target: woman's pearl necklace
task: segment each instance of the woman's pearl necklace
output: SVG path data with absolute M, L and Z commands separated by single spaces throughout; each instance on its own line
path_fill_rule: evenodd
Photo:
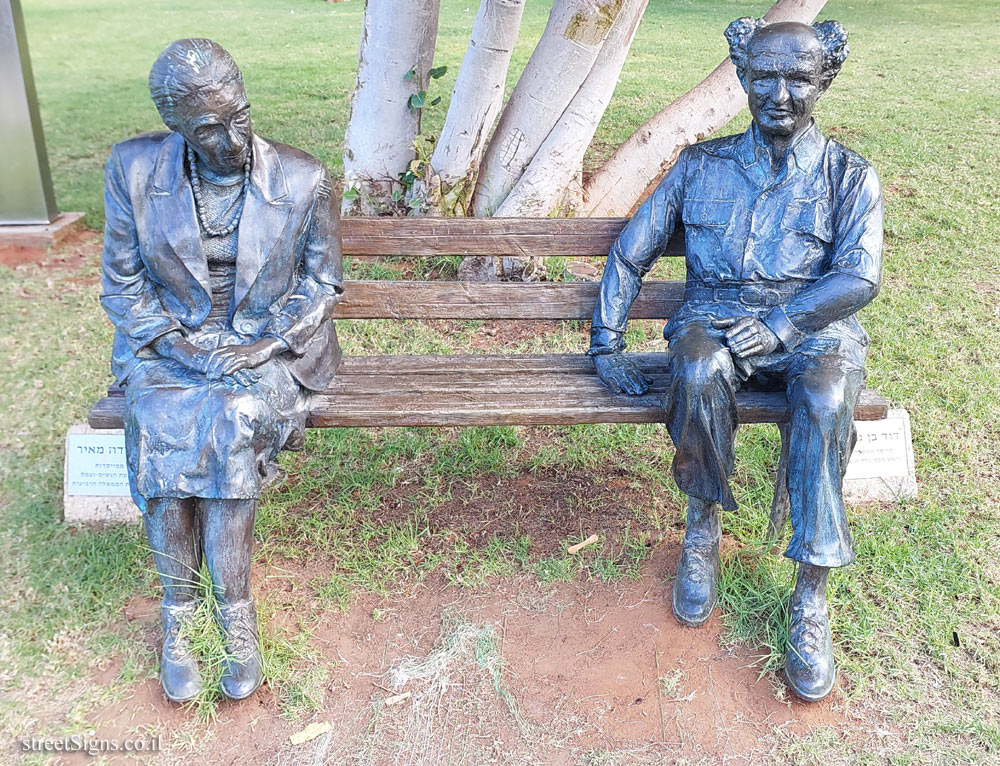
M 251 158 L 249 155 L 243 167 L 243 177 L 242 186 L 239 194 L 237 208 L 231 221 L 224 227 L 218 228 L 209 224 L 204 211 L 200 177 L 197 168 L 195 153 L 188 143 L 187 148 L 187 156 L 190 168 L 191 182 L 198 217 L 203 229 L 209 236 L 216 237 L 228 235 L 237 228 L 241 217 L 249 181 L 251 162 Z

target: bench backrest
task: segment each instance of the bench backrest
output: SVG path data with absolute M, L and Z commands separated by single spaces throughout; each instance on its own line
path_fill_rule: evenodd
M 356 258 L 438 256 L 558 256 L 581 257 L 605 256 L 628 218 L 502 218 L 498 219 L 466 218 L 371 217 L 342 219 L 343 254 Z M 336 318 L 587 320 L 592 316 L 598 293 L 597 282 L 472 283 L 442 281 L 348 281 L 343 301 L 337 305 Z M 646 281 L 630 313 L 630 318 L 668 319 L 683 302 L 683 282 Z M 678 231 L 668 245 L 666 256 L 684 255 L 684 231 Z

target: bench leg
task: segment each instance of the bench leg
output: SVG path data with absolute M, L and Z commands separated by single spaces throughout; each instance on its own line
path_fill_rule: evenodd
M 787 479 L 789 452 L 788 445 L 790 424 L 784 423 L 778 425 L 781 438 L 781 447 L 771 511 L 767 535 L 767 540 L 772 543 L 776 541 L 788 519 L 790 507 Z

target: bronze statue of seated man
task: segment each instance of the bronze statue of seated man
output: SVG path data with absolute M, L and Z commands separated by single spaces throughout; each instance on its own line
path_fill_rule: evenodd
M 842 478 L 856 439 L 853 412 L 864 381 L 869 341 L 855 314 L 876 296 L 880 285 L 883 207 L 880 185 L 873 168 L 860 156 L 820 133 L 812 119 L 813 107 L 839 71 L 848 51 L 846 30 L 833 20 L 810 26 L 744 18 L 732 23 L 726 32 L 732 58 L 747 95 L 753 123 L 745 133 L 702 142 L 687 148 L 616 240 L 609 255 L 592 324 L 591 354 L 600 378 L 614 391 L 637 395 L 648 388 L 642 373 L 621 354 L 627 315 L 644 276 L 658 259 L 679 222 L 684 224 L 687 280 L 684 305 L 664 329 L 669 343 L 669 388 L 665 400 L 666 422 L 676 450 L 672 469 L 679 488 L 689 496 L 686 531 L 673 592 L 673 612 L 684 625 L 700 625 L 708 619 L 718 599 L 720 510 L 737 508 L 730 486 L 737 421 L 735 393 L 744 384 L 786 391 L 790 409 L 787 486 L 794 532 L 785 555 L 797 562 L 785 672 L 792 691 L 805 701 L 823 699 L 834 686 L 835 674 L 825 588 L 830 568 L 848 565 L 855 559 L 842 496 Z
M 302 447 L 309 393 L 327 387 L 341 357 L 331 312 L 343 288 L 338 207 L 326 169 L 307 153 L 254 135 L 242 75 L 230 55 L 210 39 L 184 39 L 167 46 L 153 65 L 149 80 L 152 98 L 169 131 L 141 135 L 114 145 L 107 164 L 102 304 L 115 328 L 111 370 L 125 390 L 126 455 L 132 495 L 142 511 L 147 536 L 163 586 L 161 681 L 168 699 L 190 701 L 203 689 L 199 667 L 191 652 L 185 627 L 191 621 L 199 593 L 196 582 L 203 558 L 210 574 L 228 650 L 220 688 L 227 697 L 241 700 L 256 691 L 263 679 L 256 614 L 249 583 L 257 500 L 264 485 L 275 475 L 277 452 Z

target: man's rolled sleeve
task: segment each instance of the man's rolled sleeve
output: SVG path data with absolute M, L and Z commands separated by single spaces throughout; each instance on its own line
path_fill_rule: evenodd
M 786 350 L 794 350 L 808 334 L 819 331 L 831 323 L 856 313 L 875 297 L 880 285 L 883 226 L 883 206 L 880 183 L 873 169 L 865 164 L 848 168 L 837 196 L 834 217 L 834 247 L 829 266 L 825 274 L 783 306 L 775 307 L 762 318 L 763 323 L 780 339 Z
M 851 168 L 845 176 L 845 191 L 839 200 L 834 218 L 835 248 L 830 265 L 830 271 L 858 277 L 867 281 L 877 288 L 880 284 L 883 240 L 883 199 L 879 180 L 873 168 L 867 165 L 860 168 Z
M 792 351 L 807 337 L 791 322 L 782 306 L 776 306 L 760 319 L 775 335 L 779 339 L 786 350 Z

